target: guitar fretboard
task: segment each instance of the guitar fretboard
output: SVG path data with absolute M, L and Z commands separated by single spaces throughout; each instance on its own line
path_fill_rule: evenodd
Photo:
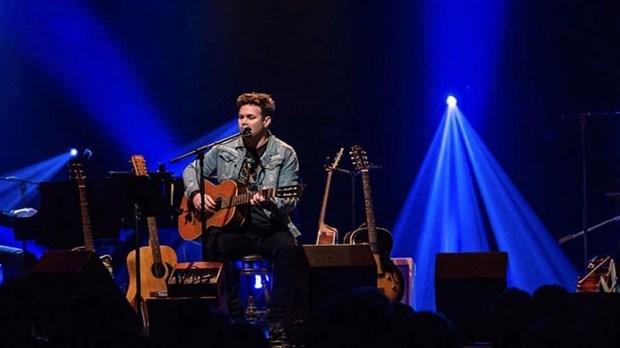
M 250 192 L 234 196 L 229 198 L 227 197 L 223 197 L 219 200 L 221 208 L 226 208 L 234 206 L 241 205 L 249 203 L 252 197 L 254 196 L 255 192 Z M 259 191 L 265 198 L 275 197 L 277 190 L 276 188 L 266 188 Z
M 375 253 L 379 253 L 379 248 L 377 240 L 377 236 L 373 204 L 372 197 L 369 174 L 369 169 L 363 169 L 361 170 L 363 185 L 364 200 L 365 206 L 365 210 L 367 221 L 368 237 L 371 249 Z
M 94 243 L 93 241 L 91 225 L 87 200 L 86 188 L 84 183 L 79 183 L 78 186 L 79 191 L 80 205 L 82 224 L 84 239 L 85 249 L 90 251 L 94 251 Z

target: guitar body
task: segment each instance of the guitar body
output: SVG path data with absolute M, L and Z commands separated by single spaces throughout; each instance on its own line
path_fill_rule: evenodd
M 393 262 L 390 257 L 393 241 L 392 234 L 386 229 L 378 227 L 376 229 L 377 242 L 379 249 L 379 260 L 382 272 L 377 275 L 377 286 L 388 298 L 394 301 L 400 301 L 404 295 L 404 277 L 401 271 Z M 349 244 L 365 244 L 369 243 L 369 232 L 367 228 L 360 228 L 345 234 L 344 243 Z
M 232 197 L 239 196 L 247 193 L 247 189 L 245 187 L 237 185 L 235 181 L 225 181 L 218 185 L 213 185 L 210 181 L 205 181 L 205 192 L 214 198 L 218 206 L 217 210 L 211 215 L 207 215 L 207 228 L 212 227 L 223 228 L 221 227 L 235 228 L 241 226 L 244 222 L 247 211 L 248 205 L 232 205 L 225 208 L 221 207 L 221 202 L 225 199 Z
M 160 246 L 161 262 L 156 262 L 152 250 L 151 246 L 145 246 L 140 248 L 140 255 L 141 303 L 145 303 L 146 299 L 153 297 L 152 292 L 167 291 L 167 281 L 174 267 L 177 263 L 177 259 L 176 252 L 170 246 Z M 136 266 L 136 251 L 132 250 L 128 255 L 126 260 L 129 276 L 129 283 L 126 295 L 126 298 L 135 309 L 137 301 Z
M 260 193 L 266 198 L 276 197 L 297 199 L 302 196 L 303 189 L 303 185 L 293 185 L 275 188 L 266 188 L 262 189 L 257 192 L 249 192 L 245 186 L 239 185 L 234 181 L 230 180 L 223 181 L 221 184 L 215 185 L 207 180 L 204 180 L 204 192 L 210 196 L 215 200 L 217 206 L 215 212 L 204 214 L 206 218 L 206 228 L 214 227 L 232 229 L 236 228 L 242 225 L 248 212 L 250 201 L 255 193 Z M 193 240 L 199 237 L 202 233 L 202 220 L 201 215 L 198 210 L 194 208 L 192 203 L 183 195 L 180 206 L 181 212 L 178 222 L 178 229 L 181 237 L 186 240 Z
M 402 273 L 398 267 L 390 260 L 388 265 L 383 266 L 382 273 L 377 275 L 377 286 L 380 291 L 384 293 L 384 295 L 393 301 L 401 301 L 404 295 L 404 277 Z
M 178 227 L 180 235 L 184 240 L 193 240 L 199 237 L 202 233 L 202 225 L 199 211 L 195 209 L 187 197 L 183 196 L 180 207 L 182 211 L 178 220 Z M 237 205 L 232 205 L 225 208 L 219 208 L 213 213 L 206 212 L 206 227 L 222 227 L 226 226 L 230 228 L 239 227 L 244 221 L 247 210 L 247 206 Z M 228 180 L 216 185 L 205 179 L 204 184 L 204 192 L 212 197 L 218 204 L 224 199 L 247 193 L 245 187 L 239 186 L 233 180 Z
M 337 244 L 337 240 L 338 230 L 326 224 L 321 224 L 318 233 L 316 243 L 318 245 L 332 245 Z

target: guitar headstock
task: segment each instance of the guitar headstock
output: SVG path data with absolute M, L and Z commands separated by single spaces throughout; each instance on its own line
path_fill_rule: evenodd
M 85 177 L 84 172 L 82 165 L 80 161 L 76 159 L 71 159 L 69 162 L 69 167 L 71 175 L 71 179 L 75 180 L 78 184 L 79 185 L 84 185 L 84 181 Z
M 283 198 L 301 198 L 303 195 L 304 190 L 304 186 L 302 185 L 292 185 L 290 186 L 286 186 L 277 188 L 275 194 L 276 197 Z
M 143 156 L 141 155 L 133 155 L 131 158 L 132 165 L 135 173 L 138 176 L 147 176 L 148 174 L 147 168 L 146 166 L 146 162 Z
M 332 171 L 338 168 L 339 163 L 342 157 L 344 152 L 344 148 L 340 148 L 336 155 L 335 156 L 333 162 L 328 166 L 325 168 L 329 171 Z
M 351 151 L 350 152 L 351 158 L 357 170 L 368 170 L 370 167 L 365 149 L 360 145 L 355 145 L 351 147 Z

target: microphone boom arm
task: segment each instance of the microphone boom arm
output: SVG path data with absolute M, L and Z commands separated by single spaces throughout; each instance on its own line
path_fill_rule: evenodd
M 563 244 L 584 234 L 584 230 L 574 234 L 567 235 L 563 237 L 561 237 L 558 241 L 559 244 Z M 611 222 L 616 221 L 620 221 L 620 215 L 602 222 L 592 227 L 588 228 L 588 232 L 590 232 Z

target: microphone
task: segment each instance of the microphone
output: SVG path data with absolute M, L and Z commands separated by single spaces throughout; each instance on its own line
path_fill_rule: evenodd
M 243 137 L 251 136 L 253 134 L 252 130 L 249 126 L 245 126 L 242 128 L 241 135 Z

